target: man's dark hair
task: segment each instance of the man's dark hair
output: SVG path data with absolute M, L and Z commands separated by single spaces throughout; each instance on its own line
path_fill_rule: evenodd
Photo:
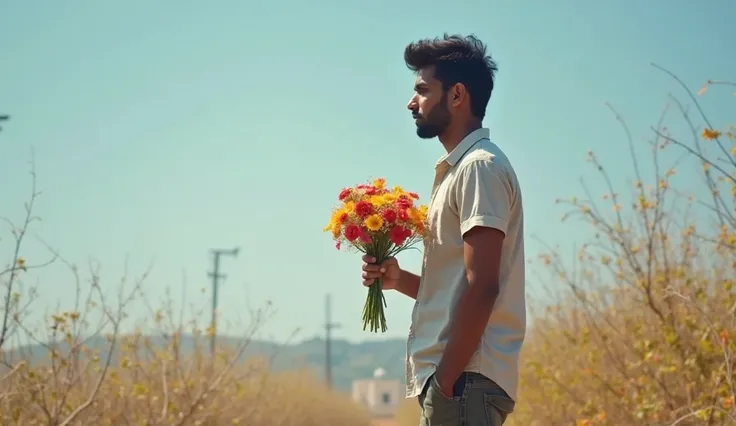
M 471 111 L 473 115 L 480 119 L 484 118 L 486 110 L 494 85 L 494 79 L 495 73 L 498 69 L 491 56 L 486 54 L 487 48 L 475 35 L 463 36 L 445 34 L 443 38 L 425 39 L 410 43 L 404 50 L 404 59 L 408 68 L 415 72 L 428 67 L 434 67 L 434 75 L 442 84 L 445 91 L 457 83 L 463 83 L 471 97 Z

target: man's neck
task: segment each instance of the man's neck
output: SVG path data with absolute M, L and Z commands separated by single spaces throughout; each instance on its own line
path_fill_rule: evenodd
M 443 134 L 438 137 L 446 152 L 450 152 L 468 135 L 474 131 L 482 127 L 482 122 L 478 120 L 473 120 L 463 125 L 452 128 L 448 128 Z

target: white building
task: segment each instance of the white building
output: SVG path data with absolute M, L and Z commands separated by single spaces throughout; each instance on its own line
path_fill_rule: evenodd
M 385 371 L 379 368 L 375 370 L 373 378 L 354 381 L 352 387 L 352 396 L 353 400 L 364 405 L 368 410 L 370 414 L 376 417 L 390 417 L 394 415 L 397 407 L 403 396 L 402 386 L 399 380 L 389 379 L 384 379 Z

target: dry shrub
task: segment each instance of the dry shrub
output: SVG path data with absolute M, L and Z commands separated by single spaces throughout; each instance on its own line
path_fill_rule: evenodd
M 736 425 L 734 359 L 736 329 L 734 281 L 736 277 L 736 221 L 734 200 L 736 195 L 735 133 L 712 126 L 696 98 L 676 76 L 661 68 L 679 83 L 694 105 L 695 117 L 674 96 L 669 105 L 685 123 L 685 137 L 675 136 L 661 123 L 653 129 L 654 174 L 650 182 L 642 176 L 625 121 L 616 114 L 628 137 L 636 176 L 630 201 L 615 189 L 608 171 L 592 152 L 588 156 L 608 190 L 599 203 L 585 186 L 585 198 L 560 201 L 571 207 L 566 219 L 578 218 L 577 226 L 589 226 L 595 237 L 581 247 L 572 265 L 553 249 L 539 257 L 550 273 L 547 287 L 555 303 L 535 312 L 529 335 L 524 347 L 520 403 L 509 425 Z M 671 187 L 675 170 L 661 164 L 662 151 L 675 149 L 697 163 L 705 183 L 701 191 L 690 196 Z
M 642 176 L 629 131 L 623 119 L 616 114 L 628 137 L 636 176 L 630 201 L 617 192 L 605 167 L 592 152 L 588 157 L 609 190 L 598 203 L 584 184 L 585 199 L 560 200 L 571 208 L 565 219 L 576 218 L 593 232 L 594 238 L 580 249 L 572 266 L 553 248 L 538 257 L 550 273 L 545 282 L 549 294 L 532 303 L 530 327 L 522 353 L 519 403 L 507 422 L 508 426 L 602 425 L 613 426 L 650 425 L 736 425 L 735 343 L 736 335 L 736 211 L 736 128 L 720 129 L 709 122 L 697 99 L 676 76 L 663 69 L 682 86 L 696 110 L 696 118 L 673 96 L 670 104 L 684 122 L 691 144 L 671 134 L 661 123 L 653 129 L 654 175 L 650 183 Z M 690 196 L 671 187 L 675 170 L 662 165 L 660 152 L 677 148 L 697 163 L 706 184 L 701 192 Z M 418 425 L 420 410 L 413 398 L 400 408 L 397 420 L 401 426 Z M 736 84 L 711 80 L 697 95 L 703 95 L 707 86 Z
M 37 293 L 32 290 L 24 293 L 20 284 L 29 269 L 45 265 L 31 265 L 21 256 L 24 237 L 33 220 L 32 211 L 36 197 L 34 176 L 34 192 L 26 208 L 26 218 L 19 228 L 10 223 L 15 242 L 11 265 L 0 273 L 5 292 L 0 314 L 0 419 L 4 425 L 183 425 L 321 426 L 325 425 L 368 426 L 371 418 L 346 396 L 330 391 L 308 373 L 299 371 L 277 373 L 269 371 L 270 359 L 244 358 L 254 333 L 272 313 L 270 306 L 252 313 L 250 324 L 237 347 L 219 346 L 215 357 L 210 356 L 208 342 L 213 328 L 202 329 L 195 321 L 185 324 L 180 317 L 177 321 L 170 303 L 162 310 L 151 310 L 142 291 L 145 275 L 131 284 L 125 279 L 114 302 L 105 294 L 98 270 L 94 265 L 90 268 L 89 285 L 84 285 L 78 269 L 53 251 L 53 260 L 65 262 L 74 277 L 76 296 L 74 305 L 47 317 L 44 324 L 37 328 L 28 325 L 28 314 Z M 140 331 L 124 336 L 120 331 L 130 304 L 139 301 L 147 305 L 150 313 L 148 321 L 156 332 L 145 335 Z M 29 349 L 28 342 L 43 347 L 43 359 Z M 183 348 L 183 332 L 191 333 L 192 347 Z
M 421 410 L 417 398 L 404 399 L 399 405 L 395 417 L 396 421 L 399 426 L 415 426 L 419 425 Z

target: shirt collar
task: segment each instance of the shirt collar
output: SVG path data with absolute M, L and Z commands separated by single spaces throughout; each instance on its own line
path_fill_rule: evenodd
M 451 151 L 443 156 L 437 161 L 437 166 L 444 162 L 448 163 L 450 166 L 454 166 L 464 155 L 467 151 L 479 141 L 485 139 L 489 139 L 490 135 L 489 129 L 481 127 L 482 128 L 477 129 L 465 136 L 457 146 Z

